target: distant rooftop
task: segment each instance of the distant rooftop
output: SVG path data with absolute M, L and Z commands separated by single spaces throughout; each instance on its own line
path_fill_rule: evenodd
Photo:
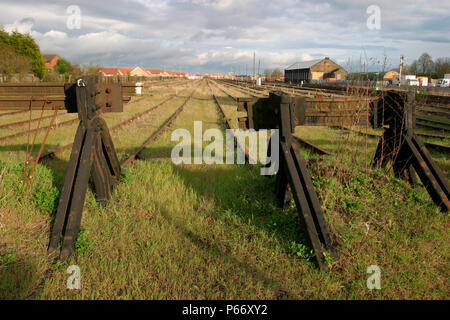
M 314 60 L 298 62 L 295 63 L 285 69 L 286 70 L 306 69 L 310 68 L 314 65 L 323 60 L 324 59 L 316 59 Z
M 55 57 L 60 55 L 54 54 L 44 54 L 42 55 L 44 59 L 47 62 L 49 62 Z

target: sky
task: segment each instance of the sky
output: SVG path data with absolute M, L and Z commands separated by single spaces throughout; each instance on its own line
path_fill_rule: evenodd
M 450 1 L 434 0 L 419 1 L 405 0 L 381 0 L 377 1 L 351 0 L 318 1 L 310 0 L 154 0 L 65 1 L 51 0 L 0 0 L 0 27 L 8 31 L 16 30 L 23 33 L 30 33 L 37 41 L 43 53 L 56 53 L 74 63 L 94 63 L 106 67 L 131 67 L 138 66 L 196 73 L 232 72 L 236 74 L 253 73 L 253 52 L 256 57 L 256 70 L 260 65 L 260 73 L 266 68 L 284 68 L 296 62 L 329 57 L 349 71 L 362 71 L 367 64 L 370 71 L 379 71 L 398 67 L 401 55 L 405 55 L 405 62 L 410 63 L 426 51 L 434 58 L 450 56 Z

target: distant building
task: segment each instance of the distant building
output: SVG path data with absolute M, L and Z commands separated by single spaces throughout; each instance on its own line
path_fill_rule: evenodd
M 47 69 L 53 69 L 59 59 L 61 59 L 61 57 L 57 54 L 43 54 L 44 62 L 45 60 L 45 65 Z
M 327 57 L 327 58 L 308 61 L 294 63 L 294 64 L 285 69 L 285 82 L 309 82 L 312 80 L 327 80 L 331 81 L 342 80 L 349 74 L 344 68 L 337 64 Z
M 150 76 L 149 72 L 145 69 L 139 66 L 134 68 L 127 73 L 128 74 L 131 76 L 141 76 L 146 77 Z
M 180 77 L 184 77 L 188 75 L 184 72 L 177 72 L 169 71 L 162 69 L 147 69 L 139 66 L 132 68 L 99 68 L 99 73 L 103 76 L 128 76 L 147 77 L 151 78 L 152 77 L 173 77 L 175 76 Z
M 394 76 L 399 76 L 399 72 L 395 70 L 391 70 L 387 72 L 384 75 L 383 79 L 386 80 L 393 80 Z

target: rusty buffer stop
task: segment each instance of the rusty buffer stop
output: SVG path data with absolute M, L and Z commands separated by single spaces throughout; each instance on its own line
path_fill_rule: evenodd
M 373 160 L 373 165 L 385 165 L 388 160 L 392 160 L 395 175 L 408 178 L 411 182 L 415 181 L 414 169 L 435 203 L 444 211 L 449 211 L 449 183 L 420 140 L 414 133 L 414 122 L 413 95 L 400 92 L 388 92 L 386 96 L 361 98 L 347 97 L 336 99 L 310 99 L 299 96 L 294 97 L 284 93 L 275 91 L 270 93 L 268 98 L 238 98 L 238 111 L 247 112 L 247 116 L 239 118 L 239 128 L 244 129 L 279 129 L 279 169 L 276 175 L 275 192 L 279 204 L 282 208 L 289 197 L 288 184 L 299 214 L 299 218 L 303 218 L 320 269 L 327 269 L 326 256 L 336 257 L 324 215 L 318 196 L 313 187 L 312 180 L 298 146 L 292 135 L 297 125 L 324 126 L 365 125 L 371 123 L 373 127 L 384 127 L 384 133 L 379 142 Z M 267 153 L 270 158 L 270 145 Z
M 75 137 L 73 146 L 51 234 L 48 250 L 50 256 L 57 256 L 59 245 L 62 239 L 60 258 L 64 260 L 70 256 L 74 249 L 74 245 L 80 229 L 81 219 L 89 178 L 92 174 L 96 195 L 96 200 L 104 204 L 108 202 L 114 187 L 120 179 L 120 166 L 106 122 L 101 116 L 101 112 L 123 112 L 123 106 L 121 88 L 119 84 L 97 84 L 94 76 L 81 77 L 74 83 L 65 85 L 65 106 L 68 112 L 77 113 L 80 121 Z

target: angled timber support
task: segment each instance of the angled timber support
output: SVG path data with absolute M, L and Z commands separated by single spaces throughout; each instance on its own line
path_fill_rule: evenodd
M 377 147 L 372 162 L 373 166 L 385 167 L 389 160 L 391 161 L 394 173 L 397 177 L 404 178 L 414 185 L 417 181 L 415 172 L 416 172 L 435 204 L 439 206 L 442 211 L 446 212 L 450 210 L 449 194 L 450 189 L 448 180 L 435 162 L 427 149 L 414 132 L 415 122 L 415 92 L 411 90 L 408 92 L 402 92 L 390 91 L 373 106 L 373 114 L 372 118 L 374 127 L 382 127 L 384 131 L 378 142 Z
M 92 176 L 96 194 L 96 200 L 104 204 L 109 200 L 113 189 L 120 177 L 120 166 L 106 122 L 101 117 L 102 109 L 108 112 L 120 112 L 122 108 L 122 96 L 119 86 L 112 84 L 105 85 L 97 84 L 94 76 L 87 76 L 78 79 L 76 83 L 65 85 L 65 105 L 68 112 L 78 112 L 80 122 L 76 134 L 56 214 L 51 233 L 48 252 L 51 257 L 58 257 L 58 249 L 61 244 L 61 250 L 59 257 L 64 260 L 70 256 L 74 249 L 74 245 L 80 229 L 82 213 L 90 176 Z
M 262 98 L 257 100 L 245 99 L 238 99 L 238 111 L 247 111 L 248 117 L 239 119 L 241 128 L 266 129 L 279 129 L 279 141 L 270 140 L 270 144 L 279 143 L 278 171 L 276 175 L 276 186 L 275 191 L 279 205 L 283 206 L 290 193 L 294 199 L 299 215 L 303 219 L 320 268 L 327 269 L 326 257 L 327 253 L 331 256 L 336 257 L 336 253 L 332 245 L 330 236 L 321 205 L 313 186 L 312 180 L 307 168 L 306 164 L 292 135 L 294 131 L 296 124 L 304 119 L 304 110 L 305 106 L 304 99 L 296 100 L 289 95 L 278 92 L 271 92 L 269 98 Z M 276 162 L 276 155 L 268 154 Z M 291 192 L 287 192 L 289 185 Z

